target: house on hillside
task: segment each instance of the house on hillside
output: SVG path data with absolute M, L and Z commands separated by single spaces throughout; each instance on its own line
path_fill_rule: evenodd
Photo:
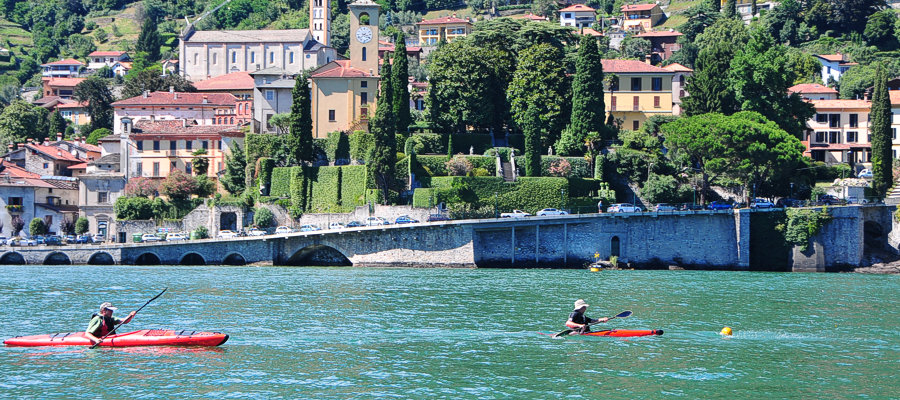
M 811 104 L 815 107 L 816 113 L 807 124 L 808 129 L 804 135 L 803 142 L 807 147 L 806 155 L 810 157 L 815 161 L 822 161 L 830 164 L 837 163 L 869 163 L 871 155 L 871 148 L 869 134 L 869 115 L 871 103 L 865 100 L 854 100 L 833 99 L 829 100 L 810 100 Z
M 678 63 L 673 63 L 662 68 L 664 69 L 673 72 L 672 83 L 672 100 L 673 106 L 672 111 L 673 115 L 681 115 L 682 110 L 681 106 L 683 98 L 687 96 L 685 89 L 688 78 L 693 75 L 693 70 Z
M 383 60 L 386 53 L 392 53 L 395 51 L 395 47 L 394 43 L 386 41 L 379 40 L 379 44 L 378 53 L 379 60 Z M 407 57 L 414 58 L 421 63 L 424 51 L 421 46 L 407 46 L 406 49 Z
M 77 85 L 85 80 L 85 78 L 64 78 L 44 77 L 42 80 L 42 97 L 48 98 L 55 97 L 53 96 L 63 99 L 70 99 L 74 96 L 74 92 Z
M 596 10 L 584 4 L 575 4 L 559 10 L 560 26 L 568 26 L 578 28 L 591 28 L 593 24 L 597 22 L 596 15 Z
M 621 125 L 623 129 L 638 130 L 647 119 L 654 115 L 673 115 L 673 78 L 677 75 L 674 71 L 654 66 L 647 62 L 632 60 L 617 60 L 602 60 L 603 72 L 610 80 L 606 85 L 604 93 L 605 102 L 611 113 Z
M 77 77 L 85 66 L 85 64 L 75 59 L 66 59 L 43 64 L 41 66 L 43 77 L 63 78 L 68 78 Z
M 771 10 L 781 2 L 777 1 L 761 0 L 736 0 L 736 10 L 745 22 L 749 22 L 754 15 L 752 15 L 752 3 L 755 1 L 757 10 L 756 16 L 763 12 L 767 12 Z M 720 0 L 721 2 L 720 7 L 724 7 L 728 0 Z
M 835 54 L 821 55 L 814 55 L 822 65 L 822 78 L 824 84 L 829 84 L 830 80 L 834 82 L 839 82 L 842 75 L 852 67 L 858 65 L 858 63 L 850 62 L 846 55 L 839 53 Z
M 209 93 L 229 93 L 235 96 L 236 100 L 235 113 L 235 124 L 246 124 L 251 122 L 253 118 L 253 96 L 255 85 L 254 79 L 248 72 L 240 71 L 193 83 L 198 92 Z
M 116 200 L 124 194 L 127 179 L 122 167 L 124 159 L 120 155 L 122 141 L 120 137 L 114 135 L 110 135 L 99 140 L 102 151 L 102 156 L 96 160 L 86 163 L 84 173 L 79 175 L 78 190 L 78 204 L 80 215 L 88 220 L 89 232 L 95 235 L 100 234 L 111 240 L 121 243 L 125 243 L 124 231 L 120 233 L 116 223 L 114 205 Z
M 289 113 L 292 105 L 292 91 L 295 84 L 296 75 L 292 74 L 287 71 L 277 68 L 270 68 L 249 73 L 254 82 L 253 91 L 253 108 L 252 133 L 287 133 L 278 131 L 278 127 L 270 123 L 270 119 L 276 114 Z
M 465 19 L 458 18 L 454 15 L 427 20 L 424 19 L 416 24 L 416 29 L 418 33 L 418 46 L 435 46 L 443 38 L 449 43 L 455 39 L 467 36 L 472 32 L 473 24 Z
M 677 41 L 679 37 L 684 35 L 680 32 L 672 30 L 662 31 L 643 32 L 636 35 L 635 36 L 649 41 L 651 45 L 651 55 L 653 56 L 654 62 L 657 62 L 668 59 L 675 52 L 681 49 L 681 45 Z
M 19 236 L 32 236 L 29 225 L 30 221 L 35 218 L 42 219 L 47 226 L 49 232 L 55 234 L 61 233 L 61 223 L 65 220 L 74 221 L 77 216 L 77 182 L 74 178 L 58 177 L 54 176 L 42 177 L 38 174 L 29 172 L 5 161 L 0 161 L 0 195 L 0 206 L 4 211 L 0 216 L 0 235 L 9 237 L 13 236 L 12 227 L 12 219 L 18 217 L 23 221 L 24 226 Z
M 131 59 L 127 52 L 123 51 L 94 51 L 88 55 L 89 62 L 86 68 L 91 71 L 95 71 L 107 66 L 111 68 L 117 63 L 130 61 Z
M 807 100 L 834 100 L 838 98 L 838 91 L 832 88 L 816 83 L 810 84 L 799 84 L 788 88 L 788 94 L 796 93 Z
M 652 28 L 660 23 L 665 19 L 665 15 L 658 4 L 625 4 L 620 8 L 623 14 L 622 27 L 625 31 L 635 34 L 643 32 L 650 32 Z

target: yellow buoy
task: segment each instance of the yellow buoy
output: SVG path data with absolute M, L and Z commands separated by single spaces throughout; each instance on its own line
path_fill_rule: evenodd
M 590 270 L 592 272 L 596 272 L 600 271 L 600 268 L 598 267 L 591 267 Z
M 721 335 L 729 336 L 733 335 L 731 334 L 733 333 L 731 328 L 726 326 L 727 327 L 722 328 L 722 329 L 720 332 Z

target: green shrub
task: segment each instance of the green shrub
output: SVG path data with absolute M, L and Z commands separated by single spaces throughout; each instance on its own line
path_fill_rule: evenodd
M 290 197 L 291 167 L 279 167 L 273 169 L 272 173 L 271 184 L 269 195 L 275 197 Z
M 456 154 L 460 153 L 468 155 L 470 151 L 474 151 L 474 154 L 482 154 L 487 150 L 492 147 L 492 140 L 491 135 L 483 134 L 476 134 L 467 133 L 463 134 L 452 134 L 453 142 L 452 154 Z
M 79 217 L 76 221 L 75 226 L 75 232 L 80 235 L 85 233 L 88 232 L 89 228 L 89 222 L 87 218 L 83 217 Z
M 256 160 L 262 157 L 267 157 L 271 158 L 279 165 L 285 165 L 290 158 L 288 151 L 289 148 L 286 141 L 287 135 L 265 134 L 247 134 L 245 137 L 245 149 L 247 165 L 256 165 Z
M 310 169 L 310 175 L 312 182 L 312 194 L 310 207 L 306 210 L 312 212 L 325 212 L 336 211 L 340 205 L 340 189 L 341 167 L 320 167 Z
M 485 151 L 484 155 L 488 157 L 495 157 L 498 153 L 503 161 L 509 161 L 510 151 L 511 153 L 512 148 L 506 147 L 495 147 Z
M 594 171 L 594 179 L 605 180 L 606 175 L 606 171 L 607 157 L 603 154 L 596 156 L 595 160 Z
M 425 154 L 447 154 L 447 137 L 444 135 L 429 133 L 413 134 L 406 142 L 404 145 L 404 152 L 408 149 L 414 149 L 416 153 L 420 155 Z
M 339 131 L 337 132 L 332 132 L 328 134 L 326 142 L 326 150 L 325 148 L 326 155 L 329 161 L 336 163 L 340 160 L 350 160 L 350 144 L 348 135 L 347 135 Z
M 415 188 L 413 195 L 413 201 L 412 203 L 413 207 L 425 208 L 429 208 L 435 206 L 436 204 L 434 197 L 434 190 L 430 188 Z
M 366 189 L 365 200 L 367 204 L 379 204 L 383 201 L 383 197 L 380 189 Z
M 253 194 L 257 194 L 258 192 L 256 185 L 255 176 L 255 160 L 252 164 L 248 162 L 245 168 L 245 192 Z
M 272 172 L 274 168 L 275 163 L 271 158 L 263 157 L 258 160 L 260 170 L 259 171 L 259 176 L 258 183 L 261 190 L 261 194 L 267 196 L 269 195 L 272 182 Z
M 263 228 L 267 228 L 272 226 L 275 222 L 274 215 L 269 209 L 265 208 L 256 208 L 254 215 L 254 224 L 258 227 Z
M 802 251 L 806 251 L 810 243 L 810 239 L 816 235 L 824 225 L 832 219 L 827 207 L 823 207 L 822 210 L 793 208 L 786 209 L 787 222 L 784 224 L 780 224 L 775 228 L 784 234 L 785 240 L 789 243 L 799 246 Z
M 147 220 L 152 219 L 154 212 L 152 205 L 153 201 L 145 197 L 135 197 L 121 196 L 116 201 L 114 205 L 114 212 L 115 210 L 117 220 Z
M 349 135 L 349 150 L 351 159 L 365 162 L 371 159 L 374 151 L 374 136 L 368 132 L 356 131 Z
M 366 179 L 367 171 L 366 166 L 341 166 L 341 204 L 345 207 L 353 207 L 360 206 L 365 204 L 366 186 Z
M 290 195 L 292 206 L 300 210 L 305 210 L 307 203 L 308 194 L 307 189 L 308 188 L 305 168 L 300 166 L 290 168 L 291 172 L 290 173 L 291 177 L 290 182 Z
M 29 224 L 29 233 L 32 235 L 43 235 L 47 233 L 47 227 L 43 219 L 39 218 L 33 218 Z
M 435 202 L 445 202 L 449 205 L 464 202 L 473 203 L 474 208 L 497 205 L 500 211 L 510 211 L 514 209 L 520 209 L 532 212 L 548 207 L 562 208 L 568 202 L 568 181 L 564 178 L 521 178 L 515 182 L 506 183 L 501 177 L 434 177 L 431 181 Z
M 195 236 L 199 239 L 205 239 L 209 237 L 208 230 L 205 226 L 199 226 L 194 230 L 195 234 L 194 236 Z

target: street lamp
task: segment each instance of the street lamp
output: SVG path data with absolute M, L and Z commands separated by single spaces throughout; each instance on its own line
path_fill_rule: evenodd
M 495 205 L 494 203 L 495 218 L 499 218 L 498 209 L 498 201 L 499 191 L 497 190 L 495 190 Z
M 789 198 L 793 199 L 793 194 L 794 184 L 792 181 L 790 184 L 790 196 Z
M 565 209 L 565 189 L 563 188 L 560 189 L 561 197 L 560 209 Z

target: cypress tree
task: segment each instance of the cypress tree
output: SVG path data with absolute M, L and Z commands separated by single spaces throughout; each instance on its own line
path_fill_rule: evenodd
M 245 186 L 246 160 L 245 155 L 239 144 L 235 141 L 232 145 L 231 151 L 226 157 L 225 167 L 226 167 L 224 178 L 222 180 L 222 184 L 226 191 L 234 195 L 241 193 L 245 190 Z
M 154 18 L 146 18 L 142 26 L 135 48 L 136 52 L 147 52 L 147 61 L 153 62 L 160 60 L 160 48 L 162 44 L 161 38 L 158 32 L 157 24 Z
M 731 60 L 734 56 L 734 51 L 725 44 L 717 44 L 701 51 L 696 62 L 696 67 L 694 75 L 688 79 L 685 89 L 690 95 L 683 99 L 682 106 L 686 115 L 691 116 L 713 112 L 729 115 L 735 112 L 737 106 L 734 92 L 730 86 L 727 78 L 731 68 Z
M 887 88 L 887 78 L 883 67 L 880 63 L 876 69 L 876 75 L 871 107 L 871 145 L 872 153 L 871 160 L 873 168 L 873 189 L 879 197 L 884 197 L 888 189 L 893 185 L 892 168 L 892 158 L 891 145 L 892 141 L 891 122 L 891 107 L 889 94 Z
M 541 138 L 543 131 L 542 127 L 543 125 L 540 118 L 540 112 L 536 106 L 529 105 L 521 117 L 519 123 L 523 130 L 525 138 L 525 175 L 529 177 L 537 177 L 541 175 Z
M 377 109 L 371 127 L 374 138 L 374 150 L 372 159 L 368 170 L 374 179 L 375 186 L 382 191 L 384 202 L 388 201 L 389 191 L 393 186 L 393 179 L 395 175 L 396 161 L 396 136 L 395 132 L 396 124 L 393 113 L 393 95 L 391 63 L 387 56 L 382 66 L 381 75 L 381 86 L 376 105 Z
M 57 133 L 62 133 L 66 130 L 67 122 L 68 122 L 65 118 L 61 116 L 59 110 L 54 110 L 49 116 L 49 124 L 48 137 L 52 140 L 56 140 Z
M 393 105 L 393 112 L 396 125 L 395 132 L 402 135 L 406 135 L 410 122 L 410 108 L 409 104 L 410 96 L 408 88 L 408 59 L 406 55 L 406 50 L 405 37 L 401 31 L 397 36 L 395 42 L 395 46 L 394 59 L 392 67 Z
M 572 86 L 572 109 L 569 126 L 557 145 L 557 151 L 562 155 L 570 155 L 581 152 L 586 138 L 590 132 L 597 132 L 601 137 L 605 137 L 605 106 L 603 94 L 603 73 L 601 60 L 596 39 L 589 36 L 583 36 L 580 45 L 576 62 L 576 70 Z
M 751 17 L 754 16 L 756 16 L 758 12 L 758 9 L 757 0 L 751 0 Z
M 305 71 L 295 78 L 295 85 L 292 91 L 292 102 L 290 118 L 290 135 L 288 138 L 288 143 L 290 147 L 289 152 L 293 157 L 294 161 L 299 164 L 306 163 L 312 163 L 315 159 L 315 155 L 313 149 L 313 136 L 312 132 L 313 128 L 311 112 L 311 95 L 309 85 L 309 73 Z
M 725 7 L 723 11 L 725 17 L 728 18 L 736 18 L 737 16 L 736 4 L 736 0 L 727 0 L 725 4 Z

